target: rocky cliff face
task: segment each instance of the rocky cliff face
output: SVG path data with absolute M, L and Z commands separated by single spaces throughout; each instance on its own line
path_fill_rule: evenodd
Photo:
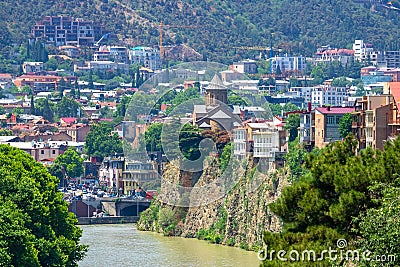
M 205 163 L 204 169 L 202 174 L 195 184 L 189 196 L 190 203 L 203 203 L 205 204 L 186 207 L 172 207 L 165 204 L 161 201 L 174 194 L 162 188 L 157 202 L 153 203 L 151 208 L 142 213 L 138 228 L 144 230 L 158 231 L 168 235 L 177 235 L 185 237 L 194 237 L 233 246 L 239 246 L 246 249 L 256 249 L 262 245 L 262 238 L 265 230 L 274 232 L 281 231 L 282 226 L 278 218 L 269 211 L 268 205 L 278 197 L 283 187 L 289 185 L 283 168 L 280 172 L 267 173 L 262 171 L 258 173 L 254 167 L 245 168 L 241 165 L 252 166 L 252 162 L 245 164 L 235 164 L 231 173 L 232 177 L 237 177 L 234 186 L 224 195 L 224 188 L 218 180 L 222 173 L 216 159 L 208 159 Z M 183 175 L 177 167 L 169 166 L 163 175 L 165 181 L 178 183 L 187 173 Z M 258 181 L 255 187 L 253 181 Z M 207 188 L 206 193 L 202 189 Z

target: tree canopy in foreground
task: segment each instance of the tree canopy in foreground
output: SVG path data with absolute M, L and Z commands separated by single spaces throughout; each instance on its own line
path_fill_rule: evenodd
M 400 139 L 387 142 L 383 151 L 368 148 L 356 153 L 357 140 L 348 135 L 343 142 L 336 142 L 331 144 L 317 153 L 312 153 L 307 156 L 303 165 L 308 171 L 301 176 L 298 181 L 285 188 L 277 201 L 270 205 L 271 210 L 281 218 L 284 224 L 284 230 L 280 233 L 265 232 L 264 241 L 269 250 L 302 251 L 310 250 L 315 251 L 317 257 L 322 257 L 324 250 L 331 248 L 338 249 L 338 240 L 343 239 L 347 241 L 343 251 L 357 249 L 360 255 L 368 249 L 371 259 L 380 255 L 399 257 L 400 253 L 398 246 L 394 245 L 400 243 L 399 216 L 399 204 L 400 194 L 399 189 L 400 163 L 399 159 Z M 285 266 L 335 266 L 326 256 L 319 262 L 301 262 L 297 261 L 285 262 Z M 281 266 L 282 262 L 275 258 L 264 261 L 263 266 Z M 369 261 L 357 266 L 384 266 L 377 262 Z M 337 263 L 342 267 L 344 262 L 355 261 L 338 259 Z M 385 266 L 398 266 L 396 262 L 385 262 Z
M 77 220 L 74 214 L 68 212 L 68 204 L 63 200 L 63 196 L 57 189 L 58 179 L 50 175 L 44 166 L 35 162 L 31 156 L 21 150 L 5 145 L 0 145 L 0 266 L 78 266 L 77 262 L 84 257 L 87 247 L 78 243 L 82 233 L 80 228 L 76 226 Z

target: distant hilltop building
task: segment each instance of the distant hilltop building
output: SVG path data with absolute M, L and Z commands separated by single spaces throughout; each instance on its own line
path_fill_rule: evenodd
M 283 56 L 276 56 L 272 58 L 271 59 L 271 65 L 272 73 L 277 74 L 278 76 L 279 72 L 284 73 L 303 73 L 306 69 L 306 58 L 302 56 L 290 56 L 287 55 Z
M 88 46 L 94 45 L 96 41 L 100 40 L 105 33 L 104 27 L 93 21 L 87 21 L 82 19 L 69 17 L 70 16 L 46 16 L 41 20 L 36 22 L 31 31 L 33 38 L 42 40 L 48 44 L 52 44 L 56 46 L 72 45 L 77 46 L 87 45 Z
M 341 48 L 340 49 L 332 48 L 328 46 L 322 46 L 317 49 L 317 51 L 315 55 L 315 62 L 318 63 L 325 63 L 334 61 L 338 61 L 344 66 L 354 58 L 354 50 L 347 49 Z
M 153 70 L 160 70 L 162 66 L 161 64 L 161 60 L 159 52 L 159 51 L 160 50 L 142 46 L 138 46 L 133 48 L 129 51 L 129 58 L 132 63 L 133 64 L 137 63 L 144 67 L 149 68 Z

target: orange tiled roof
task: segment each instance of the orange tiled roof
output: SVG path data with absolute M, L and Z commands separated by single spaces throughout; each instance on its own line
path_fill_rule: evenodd
M 389 82 L 390 92 L 394 98 L 397 105 L 398 107 L 400 103 L 400 82 Z

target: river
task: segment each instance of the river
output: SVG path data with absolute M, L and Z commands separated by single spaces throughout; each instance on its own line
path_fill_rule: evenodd
M 159 234 L 148 232 L 142 232 L 137 230 L 135 224 L 120 224 L 116 225 L 84 225 L 80 226 L 83 230 L 81 241 L 82 244 L 90 245 L 87 255 L 84 260 L 79 263 L 79 267 L 109 267 L 128 267 L 132 266 L 143 267 L 173 267 L 180 266 L 184 267 L 188 266 L 193 267 L 209 267 L 213 266 L 224 267 L 243 266 L 248 267 L 259 266 L 259 261 L 255 252 L 249 252 L 242 249 L 213 244 L 195 239 L 182 238 L 178 237 L 165 237 Z

